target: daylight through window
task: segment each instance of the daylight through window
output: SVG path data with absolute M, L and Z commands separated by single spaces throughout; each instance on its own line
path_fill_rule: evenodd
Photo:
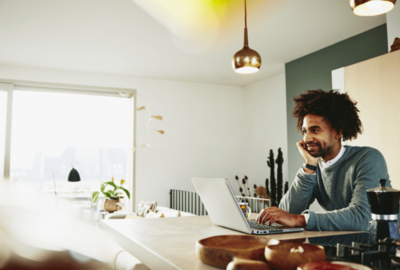
M 116 180 L 127 179 L 130 166 L 129 161 L 131 134 L 131 103 L 129 98 L 65 93 L 28 91 L 15 90 L 13 96 L 13 108 L 11 141 L 10 180 L 19 191 L 37 191 L 46 193 L 54 192 L 53 175 L 56 181 L 57 193 L 84 196 L 90 196 L 93 191 L 98 189 L 102 181 L 109 181 L 113 176 Z M 81 177 L 81 182 L 71 183 L 66 180 L 72 166 L 77 169 Z

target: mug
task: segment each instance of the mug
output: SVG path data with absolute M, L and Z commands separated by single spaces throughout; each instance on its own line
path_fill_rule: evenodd
M 251 209 L 248 205 L 248 203 L 241 202 L 240 204 L 239 202 L 240 209 L 241 207 L 242 212 L 246 219 L 248 219 L 248 217 L 249 217 L 251 213 Z

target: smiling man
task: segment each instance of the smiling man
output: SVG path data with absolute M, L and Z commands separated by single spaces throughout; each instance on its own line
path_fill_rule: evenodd
M 368 147 L 343 146 L 342 141 L 355 139 L 362 131 L 362 124 L 359 118 L 356 103 L 351 100 L 347 94 L 341 94 L 333 90 L 327 92 L 320 90 L 311 90 L 294 99 L 295 107 L 292 114 L 297 120 L 297 130 L 302 132 L 304 138 L 296 144 L 304 160 L 289 190 L 282 199 L 278 207 L 265 208 L 257 217 L 257 222 L 263 224 L 276 222 L 291 227 L 304 227 L 308 230 L 368 230 L 369 223 L 371 216 L 366 190 L 379 186 L 378 178 L 389 179 L 386 163 L 383 156 L 378 150 Z M 323 210 L 322 212 L 315 212 L 308 209 L 316 199 Z

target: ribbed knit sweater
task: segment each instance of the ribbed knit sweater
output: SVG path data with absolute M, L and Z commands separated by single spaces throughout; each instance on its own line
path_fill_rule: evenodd
M 380 186 L 378 179 L 388 179 L 387 186 L 391 187 L 386 164 L 383 156 L 378 150 L 368 147 L 362 147 L 344 146 L 346 149 L 342 157 L 331 166 L 327 167 L 324 162 L 319 162 L 315 175 L 309 175 L 301 172 L 301 167 L 296 175 L 293 183 L 281 201 L 278 207 L 285 211 L 294 214 L 309 213 L 310 215 L 306 226 L 306 230 L 323 230 L 336 231 L 340 230 L 345 231 L 359 230 L 364 231 L 368 230 L 371 214 L 368 200 L 366 190 Z M 310 205 L 316 199 L 324 211 L 322 212 L 316 212 L 308 210 Z

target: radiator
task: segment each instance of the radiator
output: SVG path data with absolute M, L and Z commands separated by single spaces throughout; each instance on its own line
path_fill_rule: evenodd
M 194 214 L 199 216 L 208 215 L 208 213 L 205 208 L 201 200 L 199 195 L 195 192 L 180 190 L 171 189 L 169 195 L 170 193 L 170 208 L 173 209 Z M 253 213 L 258 213 L 264 208 L 269 207 L 270 203 L 270 199 L 265 199 L 249 197 L 235 196 L 239 202 L 248 202 L 251 209 Z
M 208 215 L 208 213 L 205 208 L 199 196 L 196 192 L 192 192 L 188 191 L 171 189 L 170 192 L 170 208 L 172 209 L 179 210 L 185 212 L 191 213 L 195 215 L 203 216 L 204 215 Z

